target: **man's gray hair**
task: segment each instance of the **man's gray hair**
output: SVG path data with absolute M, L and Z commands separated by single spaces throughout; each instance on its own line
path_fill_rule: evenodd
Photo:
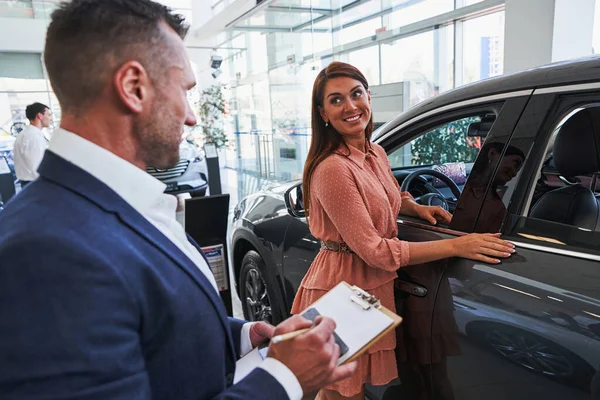
M 160 23 L 165 24 L 171 28 L 183 39 L 187 33 L 188 27 L 182 16 L 173 14 L 169 8 L 149 0 L 75 0 L 68 2 L 64 2 L 53 12 L 46 39 L 44 58 L 50 81 L 64 113 L 84 113 L 103 90 L 118 68 L 126 61 L 133 60 L 140 62 L 148 71 L 151 79 L 159 80 L 166 61 L 171 54 L 165 43 L 165 35 Z

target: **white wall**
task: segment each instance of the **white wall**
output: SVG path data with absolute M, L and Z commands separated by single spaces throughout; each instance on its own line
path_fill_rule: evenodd
M 554 26 L 552 47 L 552 61 L 560 61 L 583 57 L 592 54 L 592 43 L 595 5 L 595 0 L 555 0 Z
M 594 20 L 595 0 L 505 0 L 505 31 L 504 72 L 509 73 L 544 65 L 555 62 L 588 56 L 592 54 L 592 41 Z
M 45 41 L 47 25 L 47 21 L 42 19 L 0 18 L 0 52 L 20 52 L 42 53 Z
M 504 61 L 504 73 L 510 73 L 546 64 L 551 61 L 552 53 L 552 43 L 555 0 L 505 0 L 505 38 Z

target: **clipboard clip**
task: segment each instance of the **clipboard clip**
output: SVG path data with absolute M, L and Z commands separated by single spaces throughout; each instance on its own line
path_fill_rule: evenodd
M 350 297 L 350 300 L 358 305 L 365 310 L 369 310 L 372 307 L 376 308 L 380 308 L 381 304 L 380 300 L 375 297 L 367 292 L 356 286 L 352 286 L 351 289 L 356 293 Z

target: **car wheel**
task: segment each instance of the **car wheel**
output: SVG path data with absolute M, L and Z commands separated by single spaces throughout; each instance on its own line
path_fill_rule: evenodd
M 582 359 L 567 349 L 551 341 L 527 331 L 500 324 L 484 324 L 486 325 L 477 327 L 478 337 L 486 346 L 505 359 L 526 369 L 540 375 L 575 386 L 588 387 L 594 372 L 592 368 Z
M 261 256 L 255 251 L 249 251 L 243 258 L 239 277 L 240 297 L 242 304 L 245 318 L 249 321 L 265 321 L 275 325 L 284 319 L 279 311 L 282 299 L 279 293 L 276 281 L 268 271 L 265 263 Z

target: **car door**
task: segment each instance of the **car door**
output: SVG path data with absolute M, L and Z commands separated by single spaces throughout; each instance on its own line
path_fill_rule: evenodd
M 293 213 L 292 218 L 285 232 L 282 251 L 283 257 L 282 263 L 284 272 L 284 284 L 288 309 L 290 310 L 296 293 L 313 260 L 316 256 L 320 249 L 320 245 L 318 241 L 310 232 L 304 212 L 302 201 L 302 184 L 298 183 L 289 189 L 285 196 L 288 212 Z
M 560 175 L 552 164 L 552 156 L 558 151 L 572 163 L 582 162 L 576 158 L 590 156 L 587 151 L 565 153 L 563 148 L 553 148 L 553 143 L 566 121 L 582 108 L 599 106 L 600 95 L 592 84 L 575 87 L 550 88 L 535 91 L 505 150 L 503 159 L 511 158 L 507 154 L 521 154 L 525 161 L 516 175 L 504 171 L 501 163 L 490 178 L 485 198 L 472 231 L 481 232 L 497 232 L 493 215 L 500 207 L 503 215 L 500 230 L 503 238 L 516 244 L 516 253 L 499 265 L 490 265 L 459 259 L 448 261 L 438 285 L 433 321 L 452 322 L 456 330 L 439 341 L 432 340 L 432 354 L 441 354 L 438 365 L 432 365 L 433 399 L 449 399 L 599 399 L 600 329 L 600 245 L 598 232 L 581 226 L 556 222 L 555 213 L 563 208 L 568 199 L 560 195 L 558 202 L 544 213 L 539 203 L 548 192 L 565 188 L 577 180 L 597 193 L 593 176 L 569 177 Z M 578 140 L 574 132 L 563 131 L 563 135 L 573 144 Z M 454 217 L 458 224 L 465 216 L 457 212 Z M 450 353 L 445 346 L 449 341 L 455 346 Z M 583 224 L 593 223 L 585 216 Z
M 504 145 L 510 137 L 528 100 L 530 91 L 510 96 L 488 99 L 474 100 L 463 106 L 458 106 L 454 109 L 435 112 L 429 117 L 414 124 L 410 124 L 379 143 L 386 149 L 394 175 L 401 184 L 409 172 L 424 168 L 436 168 L 435 164 L 450 166 L 463 168 L 464 180 L 469 176 L 481 146 L 491 140 Z M 416 291 L 409 295 L 404 283 L 400 282 L 405 290 L 396 290 L 396 310 L 405 319 L 397 331 L 397 344 L 396 353 L 401 385 L 387 389 L 384 399 L 423 398 L 432 392 L 432 360 L 438 357 L 432 353 L 432 333 L 436 340 L 442 340 L 439 323 L 431 324 L 436 295 L 446 260 L 441 261 L 401 268 L 398 272 L 400 279 L 417 284 Z M 430 241 L 453 238 L 465 234 L 454 226 L 434 225 L 422 220 L 400 215 L 398 219 L 398 238 L 411 242 Z M 421 177 L 409 185 L 408 189 L 413 196 L 423 198 L 426 192 L 437 190 L 448 199 L 451 210 L 461 205 L 461 198 L 455 199 L 446 186 L 437 184 L 431 179 Z M 478 118 L 490 119 L 492 115 L 494 120 L 485 137 L 458 139 L 458 130 L 464 131 Z M 462 226 L 475 225 L 476 221 L 471 212 L 471 222 L 464 220 Z M 423 149 L 432 148 L 431 156 L 424 156 Z M 465 180 L 456 182 L 460 188 L 465 187 Z M 469 149 L 474 143 L 470 139 L 479 139 L 474 149 Z M 480 206 L 472 202 L 471 207 L 478 210 Z M 453 146 L 453 138 L 461 145 Z M 441 140 L 445 140 L 444 146 L 439 146 Z M 425 289 L 419 294 L 419 288 Z M 424 160 L 425 164 L 417 161 Z

